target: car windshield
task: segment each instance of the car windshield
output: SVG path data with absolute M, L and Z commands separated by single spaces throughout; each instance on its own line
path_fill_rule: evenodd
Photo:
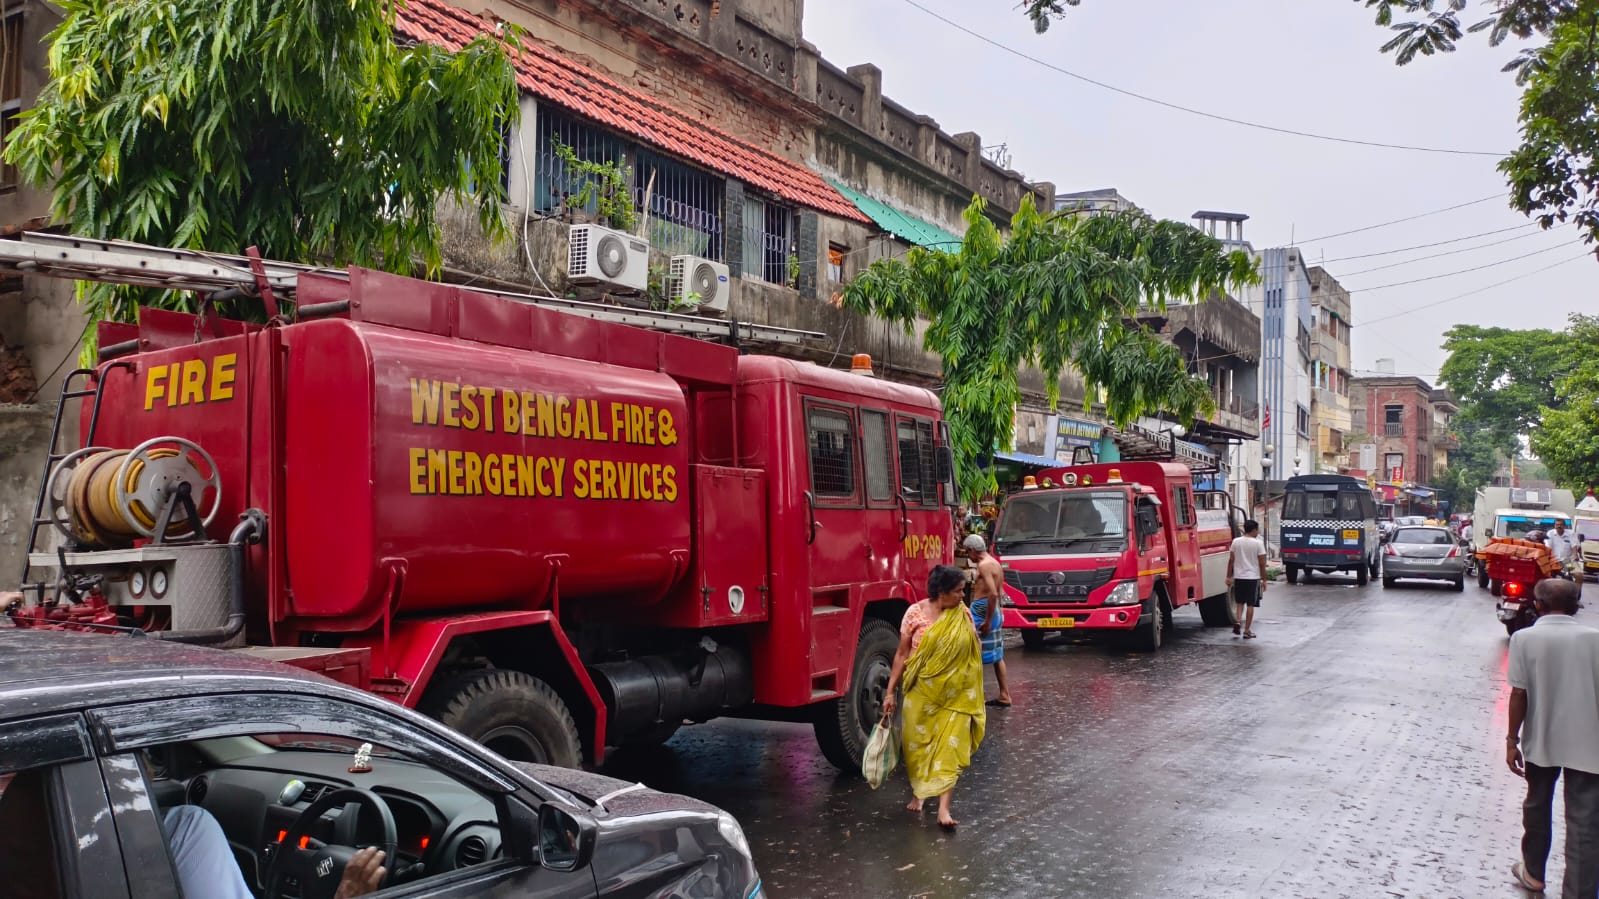
M 1301 491 L 1291 491 L 1286 496 L 1283 518 L 1289 520 L 1360 520 L 1366 517 L 1362 502 L 1362 493 L 1349 490 L 1340 490 L 1335 486 L 1313 486 Z
M 1534 530 L 1549 531 L 1556 521 L 1567 519 L 1551 517 L 1535 518 L 1520 516 L 1500 516 L 1499 521 L 1499 526 L 1495 531 L 1495 536 L 1510 538 L 1525 538 L 1528 533 Z
M 1065 544 L 1091 544 L 1094 551 L 1119 549 L 1126 537 L 1126 495 L 1119 491 L 1074 490 L 1015 495 L 1007 500 L 996 528 L 995 543 L 1009 545 L 1013 552 L 1031 543 L 1037 552 Z
M 1446 529 L 1426 527 L 1409 527 L 1396 530 L 1392 542 L 1402 544 L 1437 545 L 1447 545 L 1454 542 L 1451 534 Z

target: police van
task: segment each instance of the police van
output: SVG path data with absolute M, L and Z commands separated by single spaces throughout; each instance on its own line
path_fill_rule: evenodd
M 1296 584 L 1302 570 L 1308 579 L 1312 572 L 1330 573 L 1335 571 L 1353 573 L 1358 584 L 1365 585 L 1378 574 L 1380 542 L 1376 505 L 1366 482 L 1346 475 L 1299 475 L 1288 480 L 1280 526 L 1280 545 L 1288 583 Z

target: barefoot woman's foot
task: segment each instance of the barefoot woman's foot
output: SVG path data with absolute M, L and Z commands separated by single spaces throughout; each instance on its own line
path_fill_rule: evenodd
M 920 813 L 923 809 L 923 799 L 917 798 L 911 801 L 906 807 L 908 811 L 915 813 Z
M 947 815 L 940 815 L 938 819 L 939 826 L 947 830 L 952 830 L 956 828 L 959 823 L 954 818 Z

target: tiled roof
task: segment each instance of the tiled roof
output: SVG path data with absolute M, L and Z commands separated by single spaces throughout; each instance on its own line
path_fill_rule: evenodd
M 537 97 L 707 169 L 728 175 L 783 199 L 842 218 L 869 224 L 871 220 L 814 171 L 754 146 L 689 117 L 663 103 L 527 41 L 516 61 L 519 87 Z M 481 33 L 494 31 L 493 23 L 437 0 L 407 0 L 397 9 L 397 30 L 405 37 L 458 51 Z

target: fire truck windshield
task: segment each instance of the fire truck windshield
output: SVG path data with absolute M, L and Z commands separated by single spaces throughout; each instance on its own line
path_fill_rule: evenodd
M 1044 552 L 1068 546 L 1084 551 L 1101 552 L 1122 550 L 1126 539 L 1127 499 L 1121 491 L 1068 490 L 1013 495 L 1006 501 L 995 531 L 995 548 L 1013 555 Z

